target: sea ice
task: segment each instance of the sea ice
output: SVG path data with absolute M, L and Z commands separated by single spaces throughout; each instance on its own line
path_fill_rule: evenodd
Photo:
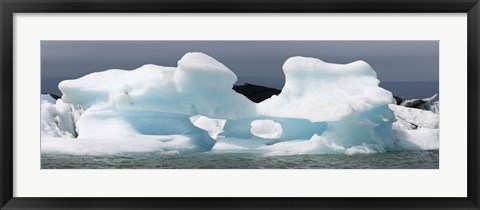
M 389 108 L 393 110 L 395 115 L 397 119 L 397 123 L 400 123 L 405 129 L 420 128 L 428 128 L 437 129 L 439 125 L 439 115 L 432 112 L 414 108 L 410 108 L 391 104 L 390 103 Z
M 396 143 L 398 150 L 418 150 L 439 149 L 439 115 L 432 112 L 414 108 L 410 108 L 392 104 L 388 106 L 393 110 L 397 120 L 393 125 L 393 133 L 397 140 Z
M 40 99 L 41 103 L 46 102 L 53 104 L 57 103 L 56 102 L 56 98 L 55 100 L 51 95 L 47 94 L 41 94 L 41 98 Z
M 390 92 L 380 87 L 375 71 L 364 60 L 346 64 L 331 64 L 315 58 L 299 57 L 289 58 L 283 66 L 286 82 L 280 94 L 257 104 L 231 89 L 237 78 L 230 69 L 210 56 L 200 53 L 187 53 L 178 62 L 178 67 L 165 67 L 149 64 L 131 71 L 116 69 L 93 73 L 74 80 L 64 80 L 58 85 L 63 94 L 62 98 L 56 101 L 46 95 L 41 95 L 42 135 L 42 153 L 95 154 L 112 154 L 122 152 L 228 152 L 251 152 L 275 155 L 337 153 L 348 154 L 365 154 L 390 151 L 439 149 L 438 113 L 393 105 L 395 100 Z
M 83 111 L 81 110 L 79 106 L 65 103 L 61 99 L 55 100 L 48 95 L 41 95 L 41 137 L 62 137 L 73 138 L 77 136 L 75 129 L 75 124 L 78 120 Z
M 348 116 L 370 110 L 376 107 L 389 104 L 394 101 L 392 94 L 388 91 L 378 86 L 379 82 L 373 69 L 365 61 L 359 61 L 344 65 L 328 63 L 315 58 L 301 57 L 292 57 L 287 60 L 283 66 L 286 79 L 285 84 L 280 94 L 262 102 L 258 106 L 259 112 L 264 115 L 279 117 L 298 118 L 308 119 L 313 122 L 334 121 L 340 120 Z

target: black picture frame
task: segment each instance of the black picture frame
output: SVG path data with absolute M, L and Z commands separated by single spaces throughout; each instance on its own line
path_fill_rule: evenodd
M 168 209 L 479 209 L 479 155 L 480 149 L 478 141 L 479 133 L 478 121 L 479 117 L 478 107 L 479 81 L 479 21 L 480 5 L 478 0 L 341 0 L 334 1 L 328 0 L 251 0 L 247 1 L 233 0 L 228 1 L 216 0 L 92 0 L 85 1 L 74 0 L 0 0 L 1 20 L 1 54 L 0 58 L 1 70 L 1 86 L 0 97 L 2 101 L 0 115 L 2 120 L 0 146 L 0 203 L 1 209 Z M 307 13 L 337 13 L 341 12 L 370 13 L 467 13 L 468 23 L 468 161 L 468 180 L 467 197 L 463 198 L 312 198 L 40 198 L 13 197 L 13 121 L 13 111 L 15 107 L 13 100 L 13 17 L 14 13 L 85 13 L 95 13 L 171 13 L 175 12 L 186 13 L 200 13 L 205 12 L 220 13 L 239 13 L 256 12 L 275 13 L 284 12 Z

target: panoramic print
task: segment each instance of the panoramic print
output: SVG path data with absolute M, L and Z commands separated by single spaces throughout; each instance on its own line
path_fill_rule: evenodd
M 42 169 L 439 169 L 439 41 L 429 41 L 226 41 L 77 41 L 41 41 L 41 51 L 40 136 Z

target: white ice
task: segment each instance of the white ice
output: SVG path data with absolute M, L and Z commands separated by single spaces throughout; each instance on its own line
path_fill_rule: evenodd
M 120 138 L 86 138 L 68 139 L 48 137 L 42 138 L 42 143 L 41 152 L 45 154 L 63 154 L 86 155 L 108 155 L 122 153 L 153 152 L 158 152 L 166 154 L 174 154 L 186 151 L 193 151 L 197 149 L 197 146 L 191 141 L 196 136 L 179 135 L 151 136 L 142 135 L 138 136 L 127 136 Z
M 267 139 L 279 139 L 282 135 L 283 131 L 282 126 L 278 123 L 271 120 L 253 120 L 255 121 L 251 122 L 251 127 L 250 132 L 255 136 Z
M 379 81 L 374 70 L 365 61 L 358 61 L 344 65 L 328 63 L 315 58 L 301 57 L 292 57 L 287 60 L 283 66 L 286 79 L 282 91 L 278 96 L 274 96 L 260 103 L 258 107 L 261 114 L 270 116 L 307 119 L 313 122 L 332 121 L 338 121 L 348 116 L 370 110 L 376 107 L 392 103 L 393 99 L 392 94 L 388 91 L 379 87 Z
M 63 81 L 58 85 L 63 94 L 62 98 L 56 101 L 41 95 L 42 129 L 42 153 L 92 154 L 110 154 L 122 152 L 239 152 L 253 152 L 272 155 L 315 154 L 329 153 L 360 154 L 393 151 L 433 149 L 439 149 L 438 114 L 392 105 L 394 101 L 392 94 L 379 86 L 375 71 L 364 60 L 346 64 L 331 64 L 315 58 L 297 57 L 289 58 L 283 66 L 286 82 L 280 94 L 257 104 L 231 89 L 237 78 L 230 69 L 210 56 L 200 53 L 187 53 L 178 62 L 178 67 L 165 67 L 149 64 L 134 70 L 122 70 L 116 69 L 93 73 L 77 79 Z
M 190 117 L 191 122 L 197 127 L 202 129 L 208 132 L 209 136 L 214 139 L 217 139 L 222 132 L 223 132 L 223 128 L 225 124 L 226 120 L 222 119 L 213 119 L 203 116 L 199 115 L 195 115 Z
M 61 137 L 74 138 L 77 134 L 75 130 L 75 124 L 78 120 L 83 112 L 78 105 L 67 104 L 62 101 L 62 99 L 55 100 L 49 95 L 41 95 L 41 137 Z
M 407 129 L 410 129 L 413 125 L 413 127 L 417 127 L 437 129 L 439 125 L 439 115 L 432 112 L 414 108 L 410 108 L 391 104 L 390 103 L 389 108 L 393 110 L 395 115 L 397 119 L 397 123 L 399 123 Z
M 435 149 L 439 149 L 439 115 L 434 112 L 400 106 L 392 104 L 388 106 L 394 111 L 397 121 L 393 125 L 393 133 L 397 140 L 396 143 L 398 147 L 398 150 L 416 150 Z
M 40 99 L 41 103 L 46 102 L 53 104 L 57 103 L 56 102 L 56 98 L 55 100 L 51 95 L 47 94 L 41 94 L 41 98 Z

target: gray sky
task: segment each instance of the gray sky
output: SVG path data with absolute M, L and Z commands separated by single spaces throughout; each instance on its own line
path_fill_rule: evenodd
M 284 83 L 284 76 L 282 66 L 286 59 L 293 56 L 302 56 L 315 57 L 327 62 L 340 63 L 347 63 L 362 59 L 371 65 L 382 82 L 401 81 L 439 81 L 439 41 L 433 41 L 41 41 L 41 78 L 42 92 L 61 94 L 57 87 L 59 82 L 65 79 L 75 79 L 90 73 L 114 68 L 130 70 L 146 64 L 155 64 L 163 66 L 177 66 L 177 62 L 185 53 L 194 51 L 206 53 L 225 65 L 237 75 L 240 83 L 246 82 L 273 87 L 281 88 Z

